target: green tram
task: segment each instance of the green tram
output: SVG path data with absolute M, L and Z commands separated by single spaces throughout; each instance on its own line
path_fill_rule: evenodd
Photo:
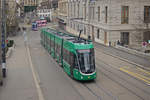
M 42 29 L 41 30 L 41 43 L 44 47 L 49 53 L 63 68 L 66 73 L 71 77 L 77 80 L 94 80 L 96 77 L 95 58 L 94 53 L 94 47 L 92 42 L 82 38 L 80 38 L 76 36 L 70 35 L 65 33 L 59 32 L 56 30 L 48 28 L 44 28 Z

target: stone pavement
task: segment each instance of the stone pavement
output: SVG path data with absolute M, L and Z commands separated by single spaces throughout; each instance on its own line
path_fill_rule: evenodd
M 24 44 L 23 38 L 22 35 L 18 35 L 20 36 L 17 36 L 10 39 L 14 39 L 15 43 L 15 48 L 9 58 L 7 58 L 7 70 L 8 68 L 7 76 L 4 80 L 4 84 L 1 88 L 0 86 L 0 100 L 38 100 L 38 96 L 37 94 L 35 85 L 32 74 L 29 64 L 26 48 Z

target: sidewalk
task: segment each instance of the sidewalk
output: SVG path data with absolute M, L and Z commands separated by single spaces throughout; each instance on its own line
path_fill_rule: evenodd
M 146 53 L 132 49 L 125 47 L 117 45 L 114 47 L 114 48 L 127 52 L 131 54 L 137 55 L 143 57 L 143 58 L 147 58 L 150 59 L 150 53 Z
M 35 85 L 32 74 L 29 64 L 26 48 L 25 48 L 23 39 L 22 35 L 18 35 L 18 36 L 11 38 L 14 39 L 16 45 L 15 48 L 9 58 L 7 58 L 7 70 L 8 68 L 7 76 L 4 80 L 4 84 L 1 88 L 0 86 L 0 100 L 38 100 L 38 96 L 37 94 Z

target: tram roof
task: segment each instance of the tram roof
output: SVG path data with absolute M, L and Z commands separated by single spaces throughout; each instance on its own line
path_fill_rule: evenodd
M 76 43 L 80 44 L 81 43 L 88 44 L 92 41 L 87 40 L 83 38 L 79 38 L 76 36 L 71 35 L 68 33 L 69 34 L 61 32 L 60 32 L 56 30 L 48 28 L 45 30 L 48 30 L 46 31 L 54 34 L 59 37 L 69 41 L 69 42 Z

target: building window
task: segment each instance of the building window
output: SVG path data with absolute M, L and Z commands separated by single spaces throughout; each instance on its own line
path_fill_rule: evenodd
M 71 21 L 70 26 L 72 29 L 72 23 Z
M 75 31 L 75 22 L 74 24 L 74 28 L 73 28 Z
M 100 21 L 100 7 L 98 7 L 98 21 Z
M 121 24 L 128 24 L 129 16 L 129 7 L 127 6 L 122 6 L 121 17 Z
M 77 30 L 78 31 L 80 31 L 79 26 L 79 25 L 78 23 Z
M 77 17 L 79 18 L 79 4 L 78 2 L 78 6 L 77 10 L 78 8 L 78 13 Z
M 128 45 L 129 43 L 129 32 L 121 32 L 121 37 L 120 42 L 121 40 L 121 45 Z
M 90 7 L 89 10 L 89 14 L 88 14 L 90 21 L 92 17 L 92 9 L 91 11 L 92 7 Z
M 84 5 L 84 17 L 86 20 L 86 5 Z
M 86 27 L 84 27 L 84 34 L 86 34 Z
M 144 6 L 144 22 L 146 23 L 150 23 L 150 6 Z
M 106 5 L 105 10 L 105 23 L 107 23 L 107 22 L 108 18 L 107 20 L 108 14 L 108 7 Z
M 93 15 L 92 13 L 93 17 L 93 21 L 94 20 L 95 14 L 95 9 L 96 8 L 92 7 L 92 11 Z
M 97 29 L 97 37 L 99 40 L 99 29 Z
M 74 5 L 74 17 L 76 17 L 76 13 L 75 2 Z

